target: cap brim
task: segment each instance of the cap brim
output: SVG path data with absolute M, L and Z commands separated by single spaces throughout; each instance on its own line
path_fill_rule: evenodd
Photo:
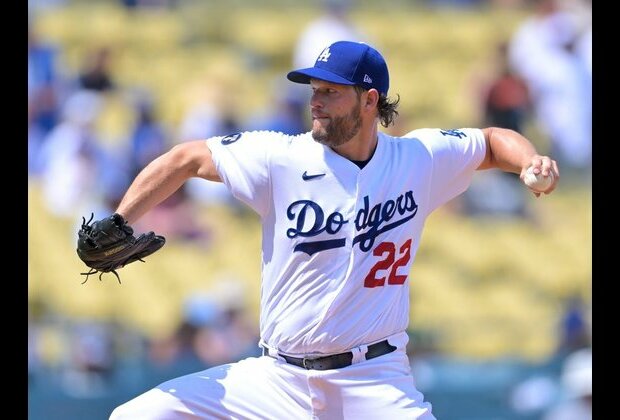
M 289 72 L 287 75 L 288 80 L 296 83 L 309 84 L 312 78 L 338 84 L 351 85 L 356 84 L 338 75 L 326 70 L 320 68 L 312 67 Z

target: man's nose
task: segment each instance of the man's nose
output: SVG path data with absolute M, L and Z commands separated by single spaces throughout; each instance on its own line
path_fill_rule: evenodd
M 319 94 L 315 93 L 313 93 L 311 97 L 310 102 L 311 108 L 320 108 L 323 106 L 323 102 L 321 99 Z

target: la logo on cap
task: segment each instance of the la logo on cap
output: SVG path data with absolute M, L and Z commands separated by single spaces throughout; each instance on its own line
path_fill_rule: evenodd
M 366 90 L 375 89 L 382 95 L 386 96 L 389 88 L 389 75 L 386 62 L 379 52 L 367 44 L 353 41 L 337 41 L 323 49 L 316 59 L 313 67 L 291 71 L 287 75 L 288 79 L 296 83 L 310 84 L 312 79 L 320 80 L 337 84 L 358 86 Z
M 326 47 L 317 59 L 317 63 L 319 61 L 327 62 L 331 54 L 329 48 L 330 47 Z

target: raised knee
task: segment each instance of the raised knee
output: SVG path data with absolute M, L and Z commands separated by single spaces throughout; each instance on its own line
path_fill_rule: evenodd
M 115 408 L 112 412 L 109 419 L 112 420 L 117 420 L 126 419 L 130 418 L 125 407 L 130 403 L 126 403 Z
M 178 401 L 157 390 L 151 390 L 115 408 L 110 415 L 110 420 L 150 420 L 163 419 L 182 418 L 183 410 L 178 407 Z

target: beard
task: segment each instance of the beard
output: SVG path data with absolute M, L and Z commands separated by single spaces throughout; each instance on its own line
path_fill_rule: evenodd
M 336 147 L 344 144 L 353 138 L 360 130 L 362 123 L 360 116 L 360 104 L 358 100 L 358 103 L 348 115 L 336 117 L 332 118 L 326 127 L 315 127 L 313 123 L 312 134 L 313 139 L 319 143 L 331 147 Z

